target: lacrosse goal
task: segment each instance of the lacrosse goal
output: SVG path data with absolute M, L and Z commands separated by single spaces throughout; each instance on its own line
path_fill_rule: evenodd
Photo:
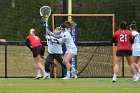
M 110 45 L 111 44 L 107 41 L 110 41 L 114 32 L 115 19 L 115 15 L 113 14 L 52 14 L 52 29 L 54 32 L 54 28 L 58 26 L 64 22 L 62 21 L 66 21 L 68 20 L 64 20 L 64 17 L 72 16 L 72 20 L 76 22 L 78 27 L 78 49 L 77 68 L 79 72 L 78 75 L 80 77 L 110 77 L 112 76 L 112 72 L 114 59 L 114 46 Z M 55 68 L 54 71 L 54 76 L 56 77 L 61 75 L 59 69 L 61 67 L 57 66 L 58 69 Z

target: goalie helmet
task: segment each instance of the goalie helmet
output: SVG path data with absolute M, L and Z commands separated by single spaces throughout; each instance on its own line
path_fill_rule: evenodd
M 60 32 L 60 27 L 56 27 L 54 33 L 56 35 L 60 35 L 61 31 Z

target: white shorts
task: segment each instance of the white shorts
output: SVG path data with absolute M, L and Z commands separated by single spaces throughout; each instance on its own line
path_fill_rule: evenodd
M 77 51 L 70 50 L 65 50 L 67 51 L 64 53 L 69 53 L 70 52 L 75 55 L 77 55 Z
M 132 55 L 135 56 L 140 56 L 140 51 L 132 51 Z

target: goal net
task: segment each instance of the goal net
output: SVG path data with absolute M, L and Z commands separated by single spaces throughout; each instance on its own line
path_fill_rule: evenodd
M 112 64 L 113 58 L 114 58 L 112 54 L 114 54 L 113 48 L 109 41 L 112 39 L 112 35 L 114 32 L 114 14 L 70 14 L 72 15 L 66 14 L 52 14 L 52 31 L 56 27 L 63 23 L 64 21 L 68 21 L 66 20 L 68 16 L 72 16 L 72 20 L 76 22 L 78 27 L 78 44 L 77 49 L 78 47 L 77 64 L 78 76 L 81 77 L 111 77 L 112 75 L 112 70 L 113 66 Z M 61 76 L 61 68 L 59 64 L 57 64 L 56 76 L 58 77 Z

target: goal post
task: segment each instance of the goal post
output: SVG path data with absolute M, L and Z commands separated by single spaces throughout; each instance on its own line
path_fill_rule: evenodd
M 98 16 L 111 16 L 112 18 L 112 33 L 114 33 L 115 19 L 115 15 L 113 14 L 52 14 L 52 28 L 53 32 L 55 27 L 54 26 L 55 21 L 54 23 L 55 19 L 54 21 L 56 15 L 57 16 L 63 16 L 61 17 L 68 16 L 80 16 L 78 17 L 83 16 L 93 16 L 91 17 Z
M 67 17 L 65 16 L 70 17 L 68 16 L 75 17 L 111 17 L 112 23 L 111 22 L 112 26 L 111 29 L 112 27 L 112 36 L 114 34 L 115 20 L 115 15 L 113 14 L 52 14 L 52 31 L 54 31 L 55 27 L 55 17 Z M 113 43 L 112 48 L 112 68 L 114 68 L 115 54 L 115 47 Z M 56 79 L 56 72 L 55 70 L 54 76 Z M 63 22 L 62 21 L 62 23 L 63 23 Z M 56 68 L 55 69 L 56 71 Z

